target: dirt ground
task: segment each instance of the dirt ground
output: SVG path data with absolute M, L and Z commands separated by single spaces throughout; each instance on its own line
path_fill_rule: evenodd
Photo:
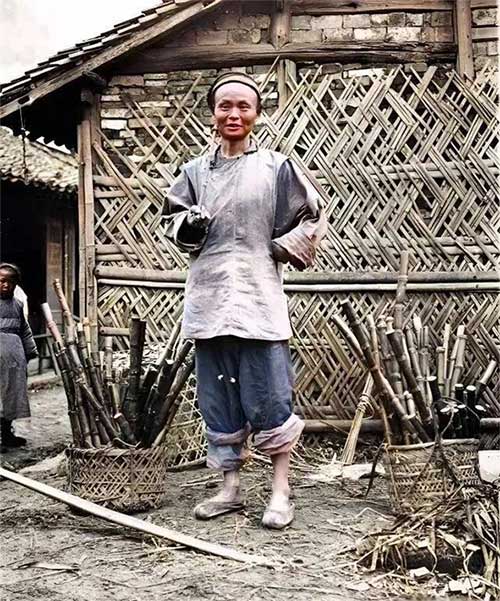
M 355 547 L 365 534 L 376 529 L 387 527 L 392 521 L 383 479 L 378 478 L 369 498 L 365 500 L 366 481 L 322 483 L 307 478 L 330 454 L 324 450 L 295 461 L 292 481 L 297 511 L 294 524 L 283 532 L 268 531 L 260 527 L 261 514 L 270 490 L 269 466 L 254 460 L 243 472 L 248 511 L 209 522 L 198 522 L 191 516 L 191 509 L 199 500 L 212 493 L 220 477 L 204 468 L 170 474 L 171 486 L 167 501 L 162 508 L 137 516 L 152 522 L 207 540 L 275 560 L 275 568 L 249 566 L 196 552 L 87 516 L 76 515 L 66 506 L 6 480 L 0 481 L 0 601 L 84 601 L 140 601 L 169 600 L 258 601 L 262 599 L 309 601 L 358 601 L 452 599 L 444 593 L 444 581 L 417 583 L 395 573 L 371 572 L 356 562 Z M 27 448 L 2 455 L 3 466 L 16 471 L 60 452 L 71 439 L 65 411 L 65 398 L 61 388 L 57 386 L 31 393 L 33 416 L 29 423 L 18 425 L 17 431 L 31 441 Z M 27 475 L 61 489 L 65 488 L 65 477 L 52 471 L 35 471 Z

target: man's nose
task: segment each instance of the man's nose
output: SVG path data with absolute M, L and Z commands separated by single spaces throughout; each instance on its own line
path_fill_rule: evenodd
M 237 107 L 233 107 L 235 108 L 232 108 L 229 114 L 229 117 L 232 118 L 239 118 L 240 114 L 239 115 L 239 111 Z

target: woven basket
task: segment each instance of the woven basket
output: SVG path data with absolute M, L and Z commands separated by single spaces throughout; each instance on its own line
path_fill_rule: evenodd
M 111 448 L 91 449 L 69 448 L 65 452 L 68 460 L 67 483 L 71 493 L 98 504 L 127 513 L 142 511 L 161 505 L 167 490 L 167 455 L 163 446 L 151 449 L 121 449 Z
M 459 498 L 471 498 L 477 491 L 480 481 L 477 465 L 478 455 L 478 441 L 474 439 L 459 439 L 455 440 L 444 440 L 439 443 L 425 443 L 402 446 L 388 446 L 384 455 L 384 461 L 392 506 L 396 514 L 412 513 L 421 509 L 432 507 L 453 495 Z

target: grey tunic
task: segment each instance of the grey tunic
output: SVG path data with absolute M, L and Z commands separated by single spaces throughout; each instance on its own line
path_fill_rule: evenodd
M 37 349 L 29 325 L 25 319 L 22 302 L 15 298 L 10 299 L 0 299 L 0 417 L 10 421 L 30 416 L 30 410 L 28 400 L 26 367 L 27 369 L 27 359 L 37 356 Z
M 213 155 L 205 155 L 187 163 L 168 192 L 164 207 L 167 236 L 182 249 L 191 253 L 191 262 L 185 295 L 183 334 L 187 338 L 204 339 L 225 335 L 272 341 L 288 339 L 292 334 L 282 282 L 282 265 L 277 259 L 290 262 L 301 270 L 314 262 L 315 250 L 326 230 L 326 221 L 319 207 L 319 195 L 294 164 L 285 155 L 253 146 L 239 158 L 223 159 L 218 149 Z M 196 230 L 187 224 L 188 209 L 195 204 L 206 207 L 212 218 L 207 230 Z

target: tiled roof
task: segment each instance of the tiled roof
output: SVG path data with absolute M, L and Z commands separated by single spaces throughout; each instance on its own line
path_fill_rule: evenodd
M 25 181 L 23 154 L 23 143 L 22 138 L 15 136 L 6 127 L 0 127 L 0 179 L 14 182 L 18 181 L 39 187 L 45 187 L 60 192 L 76 193 L 78 182 L 78 162 L 74 156 L 46 146 L 37 142 L 25 141 L 26 161 L 26 179 Z
M 0 104 L 4 105 L 12 100 L 21 98 L 42 83 L 52 79 L 78 66 L 106 50 L 132 38 L 135 33 L 146 26 L 150 26 L 198 1 L 196 0 L 159 0 L 159 6 L 143 11 L 138 17 L 121 22 L 109 30 L 65 50 L 59 52 L 50 58 L 40 63 L 34 68 L 29 70 L 22 76 L 7 83 L 0 84 Z

